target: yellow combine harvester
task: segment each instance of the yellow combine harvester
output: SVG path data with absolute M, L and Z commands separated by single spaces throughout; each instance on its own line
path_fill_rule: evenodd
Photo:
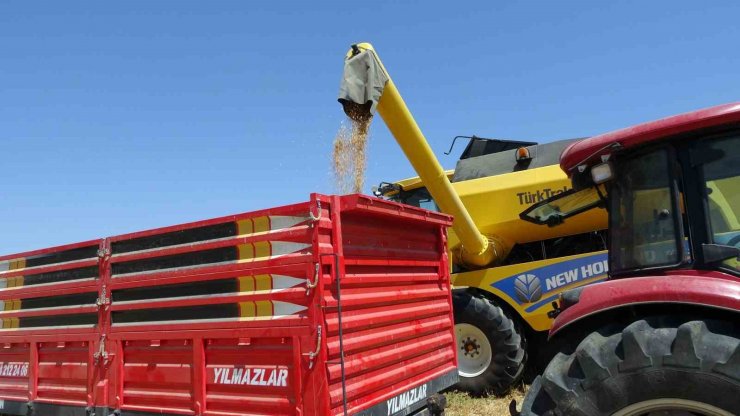
M 472 138 L 454 171 L 443 170 L 370 43 L 353 45 L 347 55 L 339 97 L 347 116 L 364 123 L 377 110 L 420 177 L 393 183 L 382 183 L 375 194 L 397 201 L 426 208 L 438 209 L 455 217 L 452 231 L 449 236 L 449 246 L 452 257 L 455 289 L 453 296 L 459 357 L 460 387 L 476 393 L 490 391 L 500 394 L 508 390 L 522 375 L 528 355 L 540 356 L 545 333 L 551 325 L 552 302 L 565 290 L 605 279 L 607 257 L 605 243 L 606 214 L 604 210 L 593 210 L 557 227 L 541 227 L 520 219 L 520 213 L 532 204 L 569 189 L 571 183 L 557 164 L 560 153 L 572 141 L 561 141 L 540 145 L 530 143 Z

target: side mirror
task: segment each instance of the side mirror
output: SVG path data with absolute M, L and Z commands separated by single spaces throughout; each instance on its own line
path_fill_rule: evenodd
M 704 257 L 704 261 L 707 263 L 714 263 L 723 261 L 734 257 L 740 261 L 740 248 L 737 247 L 719 244 L 702 244 L 702 249 Z

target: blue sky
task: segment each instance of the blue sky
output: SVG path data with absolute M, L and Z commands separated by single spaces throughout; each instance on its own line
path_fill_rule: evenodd
M 453 167 L 457 157 L 441 155 L 458 134 L 541 141 L 597 134 L 646 120 L 738 99 L 739 78 L 740 3 L 732 1 L 627 1 L 455 2 L 409 1 L 339 2 L 163 1 L 111 2 L 5 1 L 0 4 L 0 183 L 0 253 L 10 253 L 301 201 L 311 192 L 333 192 L 330 170 L 331 143 L 343 116 L 336 99 L 344 52 L 352 42 L 372 41 L 444 166 Z M 380 119 L 371 128 L 366 192 L 377 182 L 413 176 L 412 170 Z

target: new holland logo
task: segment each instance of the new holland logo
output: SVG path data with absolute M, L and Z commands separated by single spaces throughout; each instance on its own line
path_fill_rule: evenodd
M 540 279 L 533 274 L 521 274 L 515 278 L 514 286 L 516 295 L 519 301 L 525 303 L 536 302 L 542 298 L 542 287 Z

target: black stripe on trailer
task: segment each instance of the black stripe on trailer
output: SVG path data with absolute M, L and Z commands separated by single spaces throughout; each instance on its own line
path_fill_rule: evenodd
M 240 317 L 240 312 L 239 305 L 235 303 L 228 304 L 217 304 L 167 308 L 159 308 L 112 312 L 112 324 L 137 323 L 141 323 L 167 321 L 199 320 L 208 319 L 236 319 Z
M 83 306 L 94 305 L 98 297 L 98 292 L 85 292 L 83 293 L 79 293 L 63 295 L 29 298 L 20 299 L 20 310 L 29 310 L 43 308 L 50 308 L 70 306 Z
M 130 288 L 117 290 L 112 292 L 113 302 L 147 300 L 178 297 L 211 295 L 233 293 L 239 292 L 239 286 L 238 277 L 224 279 L 175 284 Z
M 223 262 L 234 261 L 238 259 L 238 251 L 237 247 L 226 247 L 186 253 L 152 258 L 112 264 L 112 274 L 115 275 L 144 272 L 152 272 L 158 270 L 205 265 L 210 264 Z
M 65 281 L 92 278 L 98 278 L 98 266 L 92 266 L 80 268 L 56 271 L 36 274 L 23 275 L 23 286 L 29 286 L 42 284 L 55 283 Z
M 98 245 L 94 245 L 50 253 L 31 256 L 25 258 L 25 267 L 35 267 L 55 264 L 81 260 L 94 258 L 98 258 Z
M 52 315 L 53 316 L 35 316 L 18 318 L 19 322 L 18 328 L 54 327 L 67 326 L 74 326 L 85 325 L 90 326 L 98 324 L 98 318 L 97 313 L 86 313 L 84 314 Z
M 228 237 L 236 236 L 238 231 L 236 222 L 223 223 L 182 230 L 162 234 L 119 241 L 111 243 L 111 249 L 113 254 L 117 254 L 179 245 L 211 240 Z

